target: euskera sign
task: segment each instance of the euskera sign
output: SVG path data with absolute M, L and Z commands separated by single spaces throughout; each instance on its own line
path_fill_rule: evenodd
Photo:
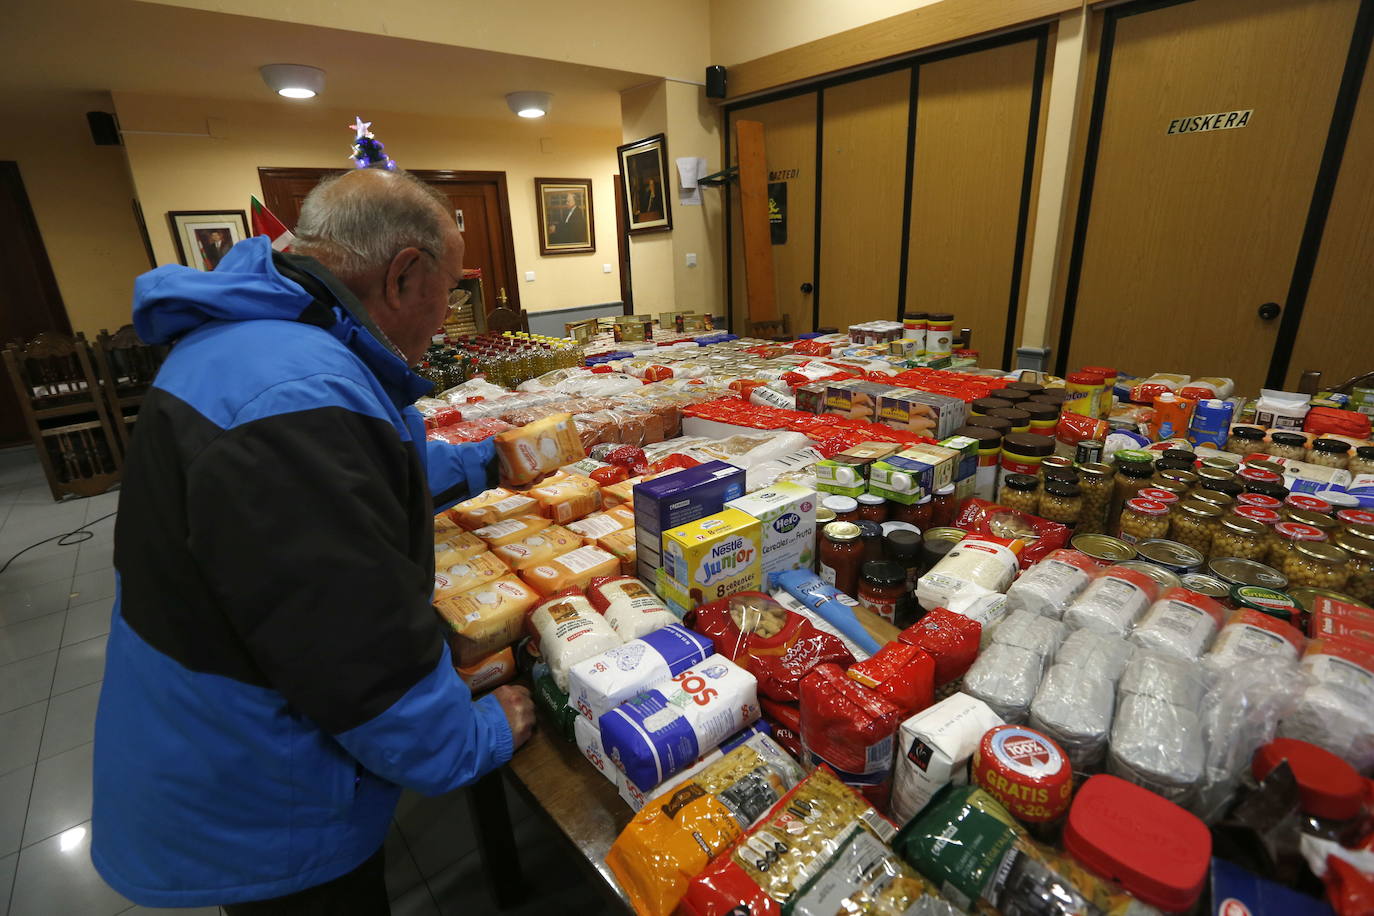
M 1247 126 L 1254 110 L 1248 109 L 1184 117 L 1171 120 L 1165 133 L 1171 135 L 1214 130 L 1237 129 Z

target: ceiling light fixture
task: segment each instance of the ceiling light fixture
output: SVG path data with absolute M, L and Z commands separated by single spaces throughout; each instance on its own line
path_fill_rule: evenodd
M 324 88 L 325 70 L 311 66 L 295 64 L 269 64 L 261 67 L 260 72 L 265 83 L 281 96 L 293 99 L 307 99 L 315 96 Z
M 506 98 L 508 105 L 512 111 L 522 118 L 539 118 L 547 114 L 551 107 L 552 93 L 540 91 L 518 91 L 507 94 Z

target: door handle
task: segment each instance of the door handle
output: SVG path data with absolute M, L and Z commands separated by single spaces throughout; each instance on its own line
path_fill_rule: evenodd
M 809 294 L 813 292 L 814 288 L 813 283 L 809 282 L 803 282 L 800 287 L 800 291 L 804 294 Z
M 1281 312 L 1281 308 L 1276 302 L 1267 302 L 1258 307 L 1257 313 L 1259 318 L 1266 321 L 1271 321 L 1279 316 Z
M 500 287 L 497 300 L 503 307 L 509 300 L 504 287 Z

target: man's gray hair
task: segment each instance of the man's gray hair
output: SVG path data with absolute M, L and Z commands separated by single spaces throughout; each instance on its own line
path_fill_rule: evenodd
M 324 179 L 310 191 L 302 205 L 293 252 L 314 257 L 345 280 L 359 277 L 386 266 L 399 251 L 410 246 L 424 249 L 436 257 L 442 256 L 444 219 L 452 220 L 449 201 L 432 187 L 405 171 L 366 170 L 351 171 Z

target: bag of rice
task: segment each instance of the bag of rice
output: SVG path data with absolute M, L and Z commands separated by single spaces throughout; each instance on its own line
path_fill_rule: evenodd
M 1080 629 L 1070 633 L 1058 649 L 1054 660 L 1056 665 L 1065 665 L 1083 669 L 1089 676 L 1098 678 L 1107 683 L 1109 689 L 1114 690 L 1116 685 L 1132 656 L 1134 648 L 1128 641 L 1119 637 L 1089 629 Z
M 612 764 L 604 751 L 599 730 L 594 722 L 582 716 L 577 716 L 573 724 L 575 741 L 584 758 L 602 775 L 613 784 L 618 783 L 620 776 L 619 772 Z
M 678 619 L 654 593 L 647 589 L 639 579 L 633 576 L 623 575 L 592 579 L 587 591 L 588 598 L 622 639 L 628 640 L 637 638 L 669 625 L 678 623 Z
M 653 786 L 687 767 L 699 757 L 717 746 L 724 738 L 759 718 L 755 678 L 722 656 L 716 654 L 645 691 L 603 714 L 598 720 L 606 752 L 627 777 L 640 786 Z
M 1309 682 L 1299 697 L 1296 708 L 1285 717 L 1279 728 L 1279 735 L 1311 742 L 1341 757 L 1362 772 L 1367 772 L 1374 764 L 1374 720 L 1369 713 L 1374 704 L 1374 646 L 1353 640 L 1328 638 L 1312 641 L 1304 654 L 1301 667 Z
M 985 732 L 1005 723 L 987 704 L 964 693 L 955 693 L 903 722 L 899 734 L 891 810 L 899 823 L 905 823 L 921 811 L 939 790 L 949 784 L 967 784 L 969 763 Z
M 703 661 L 714 652 L 710 640 L 674 623 L 570 666 L 568 681 L 570 703 L 590 720 L 597 720 L 605 713 L 637 694 Z
M 538 640 L 541 655 L 547 662 L 555 682 L 561 690 L 567 691 L 569 684 L 569 670 L 574 664 L 600 654 L 620 644 L 621 640 L 578 589 L 569 589 L 549 597 L 536 607 L 530 617 L 530 626 Z

